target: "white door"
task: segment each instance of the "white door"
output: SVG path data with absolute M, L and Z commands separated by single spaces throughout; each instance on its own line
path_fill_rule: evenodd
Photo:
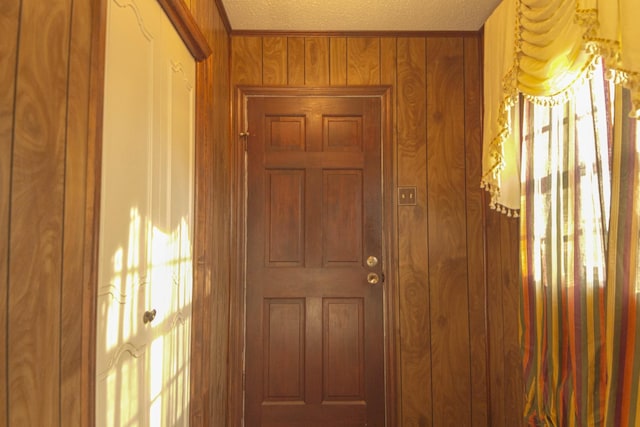
M 192 271 L 195 90 L 195 62 L 156 0 L 108 0 L 107 18 L 99 258 L 97 314 L 96 424 L 100 427 L 131 426 L 180 426 L 188 424 Z

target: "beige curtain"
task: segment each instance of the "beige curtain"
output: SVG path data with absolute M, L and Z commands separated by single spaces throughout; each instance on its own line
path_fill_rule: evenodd
M 640 118 L 640 1 L 634 0 L 504 0 L 485 23 L 485 57 L 483 178 L 481 185 L 491 193 L 491 207 L 510 214 L 518 213 L 519 207 L 519 170 L 520 156 L 517 123 L 518 94 L 522 94 L 534 102 L 544 105 L 556 105 L 568 99 L 577 83 L 589 77 L 595 57 L 602 56 L 611 78 L 631 90 L 632 116 Z
M 516 31 L 515 18 L 516 14 L 515 1 L 503 1 L 489 18 L 485 25 L 484 80 L 484 95 L 483 170 L 482 186 L 491 193 L 490 204 L 491 208 L 510 214 L 517 212 L 520 202 L 519 179 L 519 161 L 510 161 L 520 158 L 518 124 L 518 94 L 516 82 L 512 81 L 515 75 L 515 52 Z
M 588 35 L 588 47 L 595 53 L 602 55 L 616 82 L 629 89 L 631 97 L 631 116 L 640 119 L 640 2 L 636 0 L 583 0 L 591 14 L 597 17 L 595 24 L 591 26 L 591 31 Z

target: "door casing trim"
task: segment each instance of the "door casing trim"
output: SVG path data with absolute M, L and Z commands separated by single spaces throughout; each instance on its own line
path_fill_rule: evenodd
M 229 367 L 228 426 L 243 426 L 244 404 L 244 362 L 246 259 L 246 204 L 247 198 L 246 175 L 246 126 L 245 107 L 250 97 L 276 97 L 285 96 L 308 97 L 361 97 L 376 98 L 380 100 L 381 113 L 380 134 L 382 139 L 381 146 L 383 271 L 385 276 L 383 294 L 385 389 L 385 426 L 392 427 L 398 425 L 398 333 L 399 328 L 398 319 L 397 265 L 398 251 L 396 237 L 397 211 L 395 207 L 394 188 L 397 181 L 396 154 L 393 127 L 392 86 L 332 87 L 320 88 L 294 87 L 239 86 L 235 88 L 232 116 L 233 154 L 231 168 L 231 230 L 232 234 L 230 263 L 231 269 L 229 336 Z

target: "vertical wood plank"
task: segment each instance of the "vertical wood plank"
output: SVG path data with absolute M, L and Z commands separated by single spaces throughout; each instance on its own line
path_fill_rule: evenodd
M 214 55 L 213 74 L 213 98 L 208 110 L 213 109 L 213 119 L 209 137 L 213 146 L 213 158 L 209 164 L 213 174 L 213 183 L 203 182 L 203 191 L 209 191 L 211 230 L 207 242 L 212 259 L 210 280 L 204 289 L 205 295 L 209 295 L 209 300 L 205 299 L 203 303 L 210 307 L 210 323 L 204 331 L 204 342 L 209 344 L 208 352 L 210 365 L 211 393 L 208 400 L 209 420 L 205 425 L 220 427 L 228 425 L 228 418 L 233 406 L 227 407 L 227 399 L 231 385 L 241 381 L 241 371 L 238 367 L 239 361 L 233 361 L 235 369 L 231 370 L 228 358 L 229 350 L 229 300 L 231 281 L 229 260 L 232 259 L 230 247 L 231 235 L 230 227 L 231 221 L 231 182 L 230 177 L 233 147 L 227 142 L 233 140 L 231 133 L 229 113 L 227 107 L 231 105 L 230 71 L 228 60 L 230 49 L 230 41 L 222 18 L 217 9 L 214 24 L 214 49 L 220 54 Z M 234 383 L 229 377 L 234 374 Z
M 523 416 L 524 392 L 521 355 L 518 338 L 519 311 L 519 223 L 517 219 L 507 217 L 494 211 L 487 211 L 486 220 L 487 239 L 488 299 L 490 361 L 491 425 L 499 427 L 524 426 Z
M 210 415 L 217 407 L 212 399 L 212 390 L 219 382 L 214 380 L 212 373 L 216 366 L 211 356 L 211 343 L 219 341 L 212 331 L 212 317 L 211 280 L 212 270 L 211 237 L 213 233 L 211 221 L 212 212 L 213 170 L 211 163 L 213 158 L 213 147 L 212 126 L 214 126 L 213 110 L 214 80 L 214 64 L 217 57 L 225 54 L 217 49 L 214 25 L 214 3 L 200 0 L 193 0 L 191 10 L 200 27 L 205 29 L 204 34 L 215 53 L 202 62 L 196 64 L 196 87 L 205 87 L 209 90 L 199 91 L 196 100 L 196 118 L 195 174 L 194 189 L 195 193 L 194 238 L 194 274 L 191 343 L 190 406 L 189 425 L 196 427 L 203 427 L 210 424 Z M 220 415 L 224 420 L 224 411 Z
M 11 169 L 14 110 L 14 95 L 16 76 L 15 72 L 16 68 L 19 13 L 20 1 L 7 1 L 0 3 L 0 27 L 4 35 L 0 38 L 0 94 L 0 344 L 4 347 L 7 340 L 8 326 L 7 321 L 8 303 L 7 299 L 9 283 L 8 277 L 9 241 L 9 220 L 11 192 Z M 7 427 L 8 402 L 7 387 L 7 347 L 0 354 L 0 415 L 0 427 Z
M 9 334 L 8 338 L 9 408 L 8 425 L 26 426 L 58 425 L 60 415 L 60 309 L 64 180 L 64 169 L 67 73 L 71 1 L 57 0 L 49 2 L 44 9 L 37 0 L 24 0 L 21 11 L 20 54 L 17 69 L 13 163 L 9 273 Z
M 232 76 L 234 84 L 261 85 L 263 81 L 262 52 L 262 37 L 256 36 L 243 36 L 232 38 L 231 54 L 232 56 Z
M 376 85 L 380 84 L 380 39 L 376 37 L 350 37 L 347 42 L 347 56 L 348 60 L 347 81 L 348 85 Z
M 328 86 L 330 81 L 329 60 L 329 37 L 307 37 L 305 40 L 305 85 L 312 86 Z
M 333 86 L 342 86 L 347 84 L 347 37 L 332 37 L 330 40 L 330 84 Z
M 480 37 L 464 37 L 464 51 L 465 123 L 466 194 L 467 206 L 467 242 L 469 302 L 469 330 L 471 358 L 471 413 L 474 427 L 489 427 L 488 412 L 487 355 L 486 307 L 485 300 L 486 295 L 484 247 L 483 209 L 484 205 L 483 192 L 479 185 L 481 177 L 482 154 L 481 115 L 482 87 L 481 76 Z
M 490 395 L 490 426 L 495 427 L 510 427 L 505 421 L 505 391 L 504 384 L 505 380 L 504 371 L 505 349 L 504 345 L 503 316 L 502 311 L 503 303 L 502 259 L 500 214 L 495 211 L 486 209 L 485 224 L 487 240 L 487 298 L 489 347 Z
M 428 278 L 427 216 L 426 167 L 426 76 L 425 63 L 426 47 L 424 38 L 398 38 L 397 49 L 397 76 L 398 94 L 397 119 L 398 139 L 397 156 L 398 185 L 417 186 L 416 205 L 398 207 L 398 230 L 400 313 L 400 348 L 402 360 L 401 376 L 402 412 L 402 425 L 431 425 L 432 421 L 430 320 Z
M 263 85 L 286 85 L 288 80 L 287 61 L 287 41 L 286 37 L 273 37 L 267 36 L 263 38 Z
M 300 86 L 305 84 L 305 37 L 288 37 L 288 46 L 287 50 L 288 54 L 288 84 L 292 86 Z
M 97 301 L 98 249 L 99 237 L 98 233 L 102 161 L 102 124 L 104 97 L 104 80 L 106 37 L 107 1 L 96 2 L 91 0 L 86 0 L 91 9 L 91 49 L 88 60 L 90 70 L 86 157 L 85 193 L 84 242 L 84 267 L 82 285 L 83 300 L 81 317 L 82 321 L 82 361 L 81 388 L 77 393 L 82 402 L 81 413 L 81 426 L 87 426 L 95 424 L 95 395 L 96 379 L 94 375 L 97 362 L 96 357 L 96 334 L 97 316 L 96 311 Z
M 70 47 L 70 65 L 69 72 L 72 77 L 68 90 L 67 140 L 64 185 L 64 234 L 62 258 L 61 323 L 60 375 L 62 380 L 60 386 L 61 426 L 78 426 L 82 424 L 82 411 L 88 397 L 80 398 L 80 393 L 83 388 L 83 369 L 87 369 L 91 364 L 83 361 L 83 322 L 79 321 L 83 311 L 83 293 L 86 263 L 85 254 L 85 239 L 91 239 L 89 235 L 85 236 L 86 226 L 85 222 L 87 203 L 87 175 L 92 165 L 87 165 L 88 153 L 89 118 L 91 63 L 90 59 L 92 36 L 92 9 L 90 1 L 74 1 L 72 13 L 72 35 Z
M 503 322 L 504 358 L 505 426 L 523 426 L 523 403 L 524 389 L 522 369 L 522 358 L 519 343 L 518 333 L 520 300 L 519 261 L 519 218 L 511 218 L 501 214 L 500 234 L 501 240 L 503 287 L 503 303 L 502 308 Z
M 234 387 L 241 372 L 234 361 L 228 361 L 229 339 L 229 303 L 230 283 L 229 274 L 230 210 L 229 206 L 230 190 L 230 147 L 227 143 L 230 139 L 230 123 L 229 110 L 223 107 L 230 105 L 230 39 L 215 3 L 205 0 L 192 0 L 192 11 L 215 53 L 206 60 L 198 64 L 196 70 L 196 86 L 208 89 L 200 91 L 196 101 L 196 179 L 195 184 L 196 198 L 194 249 L 195 268 L 193 310 L 190 425 L 197 427 L 211 426 L 220 427 L 228 425 L 229 414 L 237 412 L 238 397 L 230 395 L 230 390 Z
M 394 37 L 384 37 L 380 39 L 380 83 L 384 85 L 390 85 L 394 88 L 393 92 L 394 98 L 393 104 L 395 114 L 395 106 L 397 105 L 396 96 L 396 91 L 395 89 L 397 81 L 397 54 L 396 49 L 397 39 Z M 396 121 L 394 118 L 394 124 Z
M 202 107 L 211 104 L 212 91 L 207 91 L 207 95 L 196 99 L 196 127 L 195 188 L 194 257 L 196 261 L 194 276 L 191 354 L 191 384 L 190 425 L 203 427 L 209 418 L 207 412 L 208 397 L 215 383 L 207 384 L 206 378 L 210 378 L 210 369 L 216 365 L 210 359 L 211 355 L 208 340 L 217 341 L 215 336 L 211 333 L 210 308 L 213 303 L 210 297 L 211 289 L 212 259 L 209 235 L 213 234 L 211 227 L 211 208 L 212 200 L 209 189 L 213 181 L 210 160 L 213 156 L 213 144 L 210 127 L 213 120 L 211 111 Z M 212 88 L 213 64 L 214 58 L 210 57 L 196 66 L 196 84 Z
M 380 72 L 381 84 L 391 86 L 391 121 L 393 125 L 389 136 L 383 141 L 384 147 L 384 158 L 385 168 L 390 168 L 392 172 L 391 186 L 393 190 L 388 197 L 395 198 L 395 163 L 397 155 L 396 151 L 398 136 L 395 124 L 397 115 L 396 109 L 397 101 L 397 68 L 396 37 L 387 37 L 380 40 Z M 395 401 L 389 401 L 387 419 L 387 425 L 401 426 L 402 395 L 400 387 L 401 369 L 401 354 L 399 345 L 395 345 L 395 354 L 389 354 L 389 367 L 393 374 L 391 387 L 395 395 L 386 397 Z M 387 302 L 390 313 L 395 313 L 395 317 L 390 320 L 398 325 L 399 305 L 398 286 L 388 296 Z M 393 248 L 396 242 L 397 228 L 393 228 L 388 243 Z M 400 338 L 396 327 L 388 339 L 395 343 L 399 343 Z M 391 213 L 392 218 L 388 220 L 395 227 L 397 223 L 397 210 Z M 393 282 L 398 283 L 396 277 Z
M 465 188 L 466 181 L 464 135 L 464 84 L 463 44 L 461 38 L 434 38 L 427 39 L 427 137 L 429 268 L 429 281 L 431 308 L 431 343 L 433 410 L 433 426 L 471 425 L 470 400 L 471 396 L 469 338 L 469 312 L 467 280 L 465 192 L 460 190 Z

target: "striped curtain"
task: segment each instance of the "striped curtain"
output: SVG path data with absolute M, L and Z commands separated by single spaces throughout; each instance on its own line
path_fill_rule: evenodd
M 604 426 L 607 381 L 606 334 L 606 250 L 610 200 L 609 163 L 610 110 L 606 108 L 608 91 L 600 69 L 599 74 L 577 90 L 574 98 L 565 104 L 550 107 L 537 105 L 525 100 L 523 105 L 521 230 L 522 303 L 520 325 L 526 398 L 525 419 L 528 426 Z
M 640 295 L 640 277 L 638 270 L 640 263 L 640 156 L 638 152 L 638 144 L 640 140 L 640 127 L 637 120 L 627 117 L 631 107 L 631 97 L 627 90 L 617 89 L 620 96 L 616 96 L 616 113 L 614 143 L 612 195 L 612 213 L 609 237 L 607 311 L 607 352 L 609 356 L 608 367 L 608 390 L 606 427 L 640 426 L 640 323 L 639 303 Z

